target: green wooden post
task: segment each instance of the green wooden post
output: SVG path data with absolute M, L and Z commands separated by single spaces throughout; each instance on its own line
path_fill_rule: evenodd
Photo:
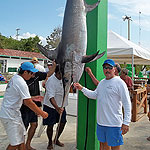
M 77 134 L 77 149 L 80 150 L 98 150 L 99 148 L 99 143 L 97 139 L 96 132 L 96 120 L 97 104 L 96 100 L 93 100 L 89 99 L 82 94 L 82 92 L 79 92 L 78 99 L 78 113 Z M 99 5 L 96 9 L 91 12 L 88 13 L 87 18 L 88 41 L 87 46 L 87 55 L 91 54 L 96 53 L 96 51 L 100 50 L 100 52 L 106 51 L 107 52 L 107 0 L 101 0 L 100 4 Z M 100 80 L 104 78 L 104 76 L 102 68 L 102 64 L 106 58 L 107 54 L 105 54 L 103 57 L 96 61 L 85 65 L 88 66 L 92 69 L 92 71 L 98 80 Z M 88 75 L 84 72 L 80 81 L 80 82 L 84 87 L 85 85 L 90 89 L 95 89 L 95 87 L 92 81 Z M 98 0 L 86 0 L 88 4 L 92 4 Z M 85 82 L 86 79 L 86 84 Z

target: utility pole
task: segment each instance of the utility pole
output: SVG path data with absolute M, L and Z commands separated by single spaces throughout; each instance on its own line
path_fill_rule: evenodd
M 141 12 L 139 10 L 139 42 L 138 43 L 140 47 L 141 44 L 141 25 L 140 18 Z
M 128 16 L 126 15 L 122 17 L 123 21 L 128 20 L 128 40 L 130 40 L 130 21 L 132 21 L 131 16 Z M 132 81 L 134 84 L 134 54 L 132 54 Z
M 126 15 L 122 17 L 123 21 L 128 20 L 128 40 L 130 40 L 130 21 L 132 21 L 131 16 L 128 16 Z
M 19 32 L 20 29 L 18 27 L 16 30 L 17 34 L 16 32 L 16 40 L 18 40 Z

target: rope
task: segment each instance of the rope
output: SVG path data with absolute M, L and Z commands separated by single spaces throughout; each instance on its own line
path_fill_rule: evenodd
M 86 120 L 86 130 L 85 139 L 84 150 L 88 149 L 87 148 L 87 144 L 88 134 L 88 123 L 89 109 L 89 98 L 87 98 L 87 111 L 86 115 L 87 113 Z M 87 85 L 86 80 L 87 82 L 86 77 L 86 72 L 84 71 L 85 72 L 84 75 L 85 83 L 85 87 L 87 87 Z

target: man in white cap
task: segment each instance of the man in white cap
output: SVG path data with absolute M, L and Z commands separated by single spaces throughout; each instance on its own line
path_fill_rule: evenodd
M 74 85 L 77 89 L 82 91 L 84 95 L 92 99 L 97 99 L 97 137 L 100 143 L 100 150 L 110 149 L 115 150 L 120 150 L 120 145 L 123 145 L 123 139 L 122 135 L 126 134 L 129 130 L 129 125 L 131 118 L 131 103 L 128 89 L 124 81 L 119 77 L 115 75 L 115 63 L 112 59 L 108 59 L 104 61 L 103 66 L 103 71 L 106 78 L 99 82 L 99 83 L 97 87 L 94 91 L 92 91 L 84 87 L 78 83 L 74 83 Z M 122 105 L 124 108 L 124 118 L 123 120 Z
M 41 65 L 39 63 L 38 59 L 35 57 L 33 57 L 31 62 L 34 64 L 35 68 L 39 70 L 41 72 L 45 72 L 45 68 Z
M 23 103 L 33 110 L 36 113 L 40 115 L 44 118 L 48 118 L 48 114 L 40 109 L 40 108 L 36 106 L 36 104 L 32 101 L 27 84 L 26 84 L 25 80 L 29 80 L 35 72 L 38 72 L 38 70 L 34 68 L 34 65 L 30 62 L 24 62 L 19 69 L 19 73 L 12 77 L 8 84 L 5 92 L 3 101 L 1 107 L 0 114 L 0 118 L 8 136 L 9 141 L 10 143 L 7 148 L 7 150 L 26 150 L 24 142 L 25 138 L 24 135 L 26 134 L 26 130 L 22 121 L 20 109 Z

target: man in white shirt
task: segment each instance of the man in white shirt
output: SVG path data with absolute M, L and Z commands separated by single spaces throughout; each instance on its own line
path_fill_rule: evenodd
M 20 109 L 23 103 L 26 105 L 36 113 L 40 115 L 44 118 L 48 118 L 48 114 L 40 109 L 40 108 L 36 106 L 36 104 L 32 101 L 27 84 L 26 84 L 25 80 L 29 80 L 35 72 L 39 71 L 33 67 L 35 66 L 30 62 L 24 62 L 21 66 L 19 70 L 19 73 L 12 77 L 7 86 L 3 101 L 1 107 L 0 114 L 0 118 L 8 136 L 9 141 L 10 143 L 7 148 L 7 150 L 23 150 L 27 149 L 25 148 L 24 139 L 25 141 L 24 135 L 26 134 L 26 130 L 23 123 L 21 115 Z
M 52 62 L 48 62 L 47 64 L 47 68 L 45 68 L 45 70 L 47 73 L 50 69 L 51 71 L 51 69 L 53 65 L 53 63 Z
M 96 86 L 99 84 L 99 79 L 98 81 L 92 72 L 92 70 L 88 67 L 86 67 L 85 70 L 91 78 L 93 82 Z M 119 76 L 120 71 L 121 73 L 121 68 L 119 64 L 117 63 L 115 63 L 115 75 L 118 76 Z
M 43 110 L 47 112 L 49 114 L 48 118 L 44 119 L 43 121 L 43 125 L 47 125 L 47 136 L 49 141 L 48 144 L 47 149 L 49 150 L 53 149 L 52 141 L 53 129 L 54 124 L 58 123 L 61 112 L 62 114 L 61 120 L 60 124 L 57 138 L 57 140 L 55 136 L 55 138 L 54 143 L 55 141 L 55 144 L 61 147 L 62 147 L 65 145 L 59 141 L 59 138 L 61 134 L 62 133 L 66 123 L 66 113 L 65 108 L 68 104 L 67 98 L 65 101 L 62 109 L 62 104 L 64 95 L 64 91 L 63 86 L 61 73 L 59 71 L 59 66 L 57 66 L 54 74 L 50 77 L 48 79 L 46 83 L 46 93 L 44 99 L 44 106 Z
M 117 76 L 115 76 L 115 63 L 112 59 L 108 59 L 104 61 L 103 66 L 103 71 L 106 78 L 101 81 L 100 82 L 97 87 L 94 91 L 92 91 L 82 86 L 78 83 L 74 83 L 74 85 L 77 89 L 82 91 L 84 95 L 92 99 L 97 99 L 97 137 L 100 143 L 100 150 L 110 149 L 115 150 L 120 150 L 120 145 L 123 145 L 123 139 L 122 135 L 126 134 L 129 130 L 129 125 L 131 118 L 131 103 L 129 94 L 127 86 L 121 78 Z M 123 120 L 122 105 L 124 108 L 124 118 Z

